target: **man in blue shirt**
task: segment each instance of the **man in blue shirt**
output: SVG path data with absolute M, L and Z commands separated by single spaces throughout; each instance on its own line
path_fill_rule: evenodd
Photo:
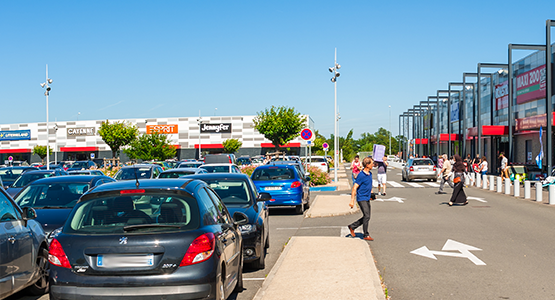
M 353 238 L 355 234 L 354 230 L 358 227 L 362 225 L 364 234 L 363 239 L 369 241 L 374 241 L 369 235 L 368 228 L 371 212 L 370 201 L 372 197 L 372 175 L 371 170 L 374 164 L 373 158 L 367 157 L 362 162 L 364 169 L 360 172 L 355 181 L 352 189 L 350 207 L 354 208 L 355 198 L 363 214 L 363 216 L 359 219 L 348 226 L 348 227 Z

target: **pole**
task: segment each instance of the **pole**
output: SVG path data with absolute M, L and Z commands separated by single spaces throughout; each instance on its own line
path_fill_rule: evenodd
M 547 20 L 546 23 L 546 105 L 547 133 L 546 137 L 547 143 L 547 174 L 550 175 L 553 164 L 553 156 L 552 143 L 553 139 L 552 135 L 552 124 L 553 120 L 552 113 L 552 91 L 553 87 L 552 84 L 553 80 L 552 75 L 552 57 L 551 34 L 551 27 L 555 25 L 555 21 L 551 20 Z
M 46 154 L 47 160 L 47 170 L 49 170 L 50 159 L 49 158 L 50 147 L 49 146 L 49 100 L 48 81 L 48 65 L 46 65 L 46 113 L 46 122 L 47 144 L 46 142 L 47 148 Z
M 389 105 L 389 155 L 391 155 L 391 129 L 392 131 L 391 124 L 391 105 Z
M 199 117 L 198 121 L 199 127 L 199 161 L 200 161 L 202 157 L 201 156 L 201 112 L 199 109 Z
M 334 182 L 338 184 L 338 177 L 337 170 L 339 166 L 338 155 L 338 150 L 339 142 L 338 144 L 337 113 L 337 80 L 335 80 L 334 83 L 334 153 Z M 337 70 L 337 50 L 335 47 L 334 69 L 334 77 Z

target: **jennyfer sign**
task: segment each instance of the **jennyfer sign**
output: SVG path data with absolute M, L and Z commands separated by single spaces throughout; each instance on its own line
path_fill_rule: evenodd
M 546 67 L 547 66 L 543 65 L 520 75 L 516 79 L 517 95 L 517 104 L 521 104 L 530 101 L 545 98 L 546 92 Z
M 31 134 L 30 130 L 15 130 L 13 131 L 0 131 L 0 140 L 30 140 L 31 138 Z
M 231 127 L 232 123 L 221 123 L 217 124 L 201 124 L 200 131 L 202 133 L 230 133 L 232 132 Z

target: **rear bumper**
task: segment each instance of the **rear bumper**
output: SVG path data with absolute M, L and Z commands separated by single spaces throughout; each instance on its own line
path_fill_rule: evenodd
M 141 287 L 86 287 L 64 286 L 51 286 L 50 299 L 70 300 L 95 299 L 136 299 L 140 300 L 165 299 L 203 299 L 208 297 L 212 288 L 210 284 L 199 284 L 195 285 L 171 286 Z
M 301 193 L 276 195 L 272 194 L 272 199 L 265 202 L 269 206 L 294 206 L 301 205 L 303 200 L 302 193 L 301 191 Z
M 437 174 L 435 171 L 431 171 L 429 172 L 417 172 L 409 173 L 408 178 L 412 180 L 413 179 L 437 179 Z

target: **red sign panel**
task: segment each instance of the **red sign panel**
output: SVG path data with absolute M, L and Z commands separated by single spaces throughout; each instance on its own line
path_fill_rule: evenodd
M 152 134 L 153 132 L 157 132 L 161 134 L 177 134 L 178 132 L 178 125 L 176 124 L 174 125 L 147 125 L 146 128 L 146 133 L 148 134 Z
M 509 107 L 508 106 L 508 81 L 506 81 L 502 83 L 495 86 L 496 111 L 497 110 L 498 110 Z
M 536 68 L 521 75 L 517 76 L 516 80 L 517 98 L 517 104 L 521 104 L 527 102 L 538 99 L 545 98 L 546 92 L 546 65 L 541 66 Z

